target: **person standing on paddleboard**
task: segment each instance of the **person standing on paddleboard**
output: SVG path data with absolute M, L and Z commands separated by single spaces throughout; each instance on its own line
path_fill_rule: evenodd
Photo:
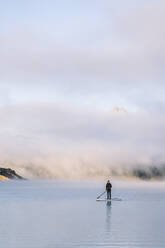
M 111 185 L 110 180 L 108 180 L 106 186 L 107 195 L 107 199 L 111 199 L 111 193 L 112 183 Z

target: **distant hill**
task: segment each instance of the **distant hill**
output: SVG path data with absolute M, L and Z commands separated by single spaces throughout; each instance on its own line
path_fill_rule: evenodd
M 13 170 L 9 168 L 0 168 L 0 180 L 4 180 L 17 179 L 15 180 L 19 179 L 21 180 L 26 179 L 24 178 L 19 175 Z

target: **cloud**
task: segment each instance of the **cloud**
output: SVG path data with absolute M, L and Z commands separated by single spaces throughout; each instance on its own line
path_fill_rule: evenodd
M 24 79 L 27 77 L 32 79 L 39 78 L 56 78 L 57 75 L 68 77 L 89 77 L 102 80 L 121 80 L 124 82 L 130 80 L 142 80 L 162 79 L 163 73 L 165 52 L 164 45 L 165 36 L 163 31 L 164 29 L 164 12 L 163 14 L 164 4 L 163 0 L 149 3 L 141 4 L 136 9 L 132 9 L 131 13 L 125 16 L 126 10 L 123 11 L 118 19 L 114 16 L 112 20 L 106 17 L 108 22 L 114 21 L 113 28 L 107 25 L 106 29 L 102 26 L 104 33 L 102 33 L 100 28 L 96 30 L 97 38 L 101 35 L 98 41 L 93 33 L 89 35 L 91 40 L 89 44 L 83 43 L 75 38 L 73 29 L 73 40 L 70 44 L 70 39 L 60 42 L 57 29 L 56 39 L 54 40 L 47 36 L 46 38 L 33 32 L 33 27 L 28 31 L 23 30 L 23 26 L 21 30 L 17 29 L 5 36 L 1 37 L 2 42 L 1 49 L 1 70 L 6 70 L 6 74 L 11 73 L 11 77 L 14 75 L 20 77 L 21 73 Z M 82 35 L 88 34 L 83 32 Z M 75 28 L 75 33 L 78 31 Z M 79 46 L 75 43 L 78 42 Z
M 85 105 L 89 105 L 107 109 L 115 105 L 122 105 L 134 110 L 141 109 L 151 109 L 159 105 L 164 109 L 164 59 L 165 57 L 163 24 L 164 17 L 163 13 L 164 5 L 164 1 L 140 1 L 135 7 L 130 3 L 119 5 L 120 1 L 113 4 L 113 5 L 106 1 L 100 11 L 90 10 L 94 17 L 84 17 L 86 3 L 84 3 L 80 16 L 65 16 L 62 23 L 57 14 L 54 19 L 52 15 L 48 23 L 45 19 L 43 29 L 41 27 L 42 20 L 41 15 L 39 21 L 29 19 L 26 13 L 24 22 L 14 22 L 12 28 L 0 33 L 0 86 L 9 88 L 10 102 L 19 102 L 42 101 L 53 102 L 62 101 L 74 104 Z
M 163 73 L 165 53 L 164 42 L 165 38 L 164 31 L 164 12 L 163 14 L 164 4 L 163 0 L 154 2 L 141 3 L 134 9 L 128 13 L 126 6 L 120 13 L 120 16 L 115 16 L 107 17 L 107 10 L 102 22 L 100 19 L 99 27 L 94 35 L 90 26 L 90 30 L 86 26 L 86 33 L 82 32 L 79 39 L 76 37 L 77 27 L 72 31 L 72 43 L 71 37 L 67 36 L 66 39 L 61 41 L 59 30 L 54 26 L 56 35 L 54 40 L 50 35 L 43 37 L 44 33 L 41 32 L 38 34 L 31 25 L 26 31 L 24 27 L 20 29 L 17 27 L 11 32 L 5 35 L 1 35 L 1 58 L 0 62 L 1 68 L 1 77 L 9 79 L 14 78 L 22 80 L 36 81 L 49 80 L 54 81 L 54 84 L 59 84 L 55 81 L 58 77 L 65 78 L 62 84 L 69 84 L 69 88 L 74 81 L 74 87 L 84 87 L 84 84 L 92 87 L 92 79 L 98 81 L 98 85 L 95 85 L 96 89 L 101 87 L 99 82 L 105 86 L 113 87 L 114 81 L 121 87 L 127 84 L 132 87 L 132 83 L 142 83 L 155 80 L 159 83 L 164 78 Z M 89 33 L 88 41 L 83 43 L 84 37 Z M 86 81 L 85 79 L 91 79 Z
M 107 176 L 112 173 L 123 174 L 123 171 L 132 170 L 137 167 L 145 169 L 149 167 L 162 165 L 165 161 L 164 152 L 164 130 L 165 118 L 158 113 L 146 113 L 106 112 L 96 112 L 77 109 L 63 106 L 38 104 L 39 105 L 26 105 L 11 107 L 1 108 L 0 112 L 1 122 L 0 127 L 1 133 L 0 150 L 1 164 L 10 167 L 16 168 L 27 176 L 28 175 L 35 177 L 72 178 L 81 178 Z

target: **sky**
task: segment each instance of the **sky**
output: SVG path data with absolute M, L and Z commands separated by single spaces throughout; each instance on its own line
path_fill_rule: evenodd
M 61 174 L 69 175 L 73 164 L 77 171 L 75 177 L 79 175 L 79 168 L 86 168 L 84 174 L 85 176 L 89 168 L 94 168 L 92 173 L 97 174 L 100 169 L 107 173 L 107 167 L 124 166 L 142 164 L 164 163 L 164 114 L 165 110 L 164 85 L 165 44 L 164 15 L 165 2 L 161 0 L 119 0 L 113 1 L 101 0 L 53 0 L 31 0 L 27 1 L 15 0 L 0 1 L 0 93 L 1 139 L 0 143 L 2 163 L 18 165 L 23 164 L 42 165 L 46 168 L 50 167 L 52 175 L 58 164 L 62 170 Z

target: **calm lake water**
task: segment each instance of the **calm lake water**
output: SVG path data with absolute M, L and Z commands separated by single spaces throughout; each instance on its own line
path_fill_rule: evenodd
M 150 247 L 154 248 L 165 247 L 165 188 L 157 187 L 157 183 L 150 185 L 150 183 L 139 186 L 129 184 L 113 182 L 113 197 L 119 197 L 123 199 L 120 202 L 114 201 L 109 206 L 104 202 L 96 202 L 96 198 L 104 189 L 104 182 L 67 182 L 45 181 L 19 181 L 15 182 L 11 182 L 0 182 L 0 247 L 5 248 L 63 248 L 80 247 L 84 248 L 97 247 L 130 248 L 134 247 L 138 248 L 146 248 Z

